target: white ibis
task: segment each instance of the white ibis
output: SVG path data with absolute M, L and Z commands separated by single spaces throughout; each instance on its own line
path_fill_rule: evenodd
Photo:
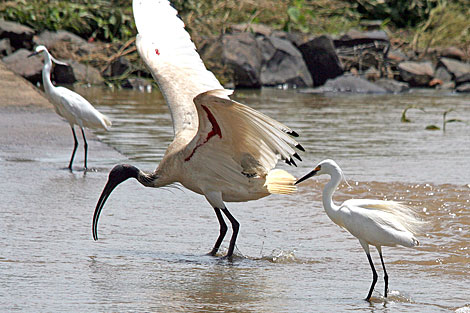
M 295 178 L 283 170 L 273 170 L 279 159 L 285 160 L 288 164 L 295 165 L 293 157 L 301 160 L 294 148 L 305 151 L 295 139 L 297 133 L 275 120 L 247 106 L 230 99 L 229 95 L 233 92 L 224 89 L 214 75 L 206 69 L 175 10 L 168 1 L 146 0 L 133 0 L 134 17 L 138 32 L 136 43 L 138 52 L 157 82 L 171 112 L 175 137 L 167 149 L 163 158 L 154 172 L 146 173 L 131 165 L 118 165 L 113 168 L 95 209 L 92 230 L 94 239 L 97 240 L 97 226 L 99 217 L 106 200 L 117 185 L 129 178 L 134 178 L 143 185 L 149 187 L 161 187 L 178 182 L 188 189 L 204 196 L 214 209 L 220 225 L 220 234 L 210 254 L 215 256 L 228 229 L 222 214 L 231 222 L 233 232 L 226 257 L 232 257 L 239 228 L 239 224 L 226 207 L 224 202 L 240 202 L 258 199 L 274 193 L 287 194 L 295 191 Z
M 52 84 L 50 76 L 51 75 L 52 61 L 58 64 L 65 65 L 68 64 L 55 59 L 49 52 L 45 46 L 40 45 L 35 48 L 35 52 L 29 55 L 30 57 L 41 53 L 44 57 L 44 65 L 42 74 L 44 89 L 47 96 L 54 106 L 56 113 L 65 119 L 70 125 L 74 139 L 74 146 L 71 158 L 68 167 L 71 171 L 75 154 L 78 146 L 78 142 L 74 127 L 74 125 L 80 126 L 84 142 L 84 168 L 87 169 L 87 156 L 88 146 L 83 128 L 101 128 L 108 130 L 112 123 L 108 118 L 97 110 L 82 96 L 64 87 L 57 87 Z
M 373 273 L 373 280 L 368 294 L 365 300 L 370 300 L 374 288 L 377 281 L 377 273 L 370 255 L 369 245 L 375 246 L 379 253 L 384 272 L 385 288 L 384 296 L 387 297 L 388 287 L 388 277 L 382 255 L 382 246 L 394 246 L 399 245 L 407 247 L 414 247 L 419 245 L 419 241 L 415 237 L 424 224 L 410 207 L 394 201 L 363 199 L 353 199 L 345 201 L 339 206 L 335 205 L 332 199 L 333 194 L 343 178 L 343 172 L 334 160 L 324 160 L 317 165 L 314 170 L 298 180 L 297 184 L 313 176 L 326 174 L 330 176 L 331 180 L 327 183 L 323 190 L 322 199 L 324 209 L 329 218 L 336 224 L 345 229 L 358 239 L 366 254 Z

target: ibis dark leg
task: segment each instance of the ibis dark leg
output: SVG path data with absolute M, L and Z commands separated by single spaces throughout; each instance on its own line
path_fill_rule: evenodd
M 230 221 L 232 225 L 232 231 L 233 231 L 229 246 L 229 249 L 227 254 L 226 257 L 230 258 L 233 254 L 234 249 L 236 240 L 238 233 L 239 229 L 239 225 L 238 221 L 234 218 L 228 210 L 227 208 L 223 208 L 222 210 L 223 212 L 227 217 Z
M 381 250 L 379 250 L 379 253 L 381 260 L 384 272 L 385 289 L 384 297 L 387 297 L 388 289 L 388 274 L 387 274 L 383 259 Z
M 373 262 L 371 258 L 370 253 L 366 253 L 368 258 L 369 263 L 371 267 L 373 274 L 373 279 L 368 295 L 365 300 L 369 301 L 371 297 L 373 291 L 376 283 L 377 281 L 378 276 L 374 266 Z
M 220 225 L 220 231 L 219 236 L 213 248 L 209 254 L 209 255 L 214 256 L 215 256 L 226 234 L 227 230 L 227 226 L 222 216 L 221 211 L 219 208 L 214 207 L 214 209 Z
M 83 128 L 81 128 L 81 130 L 84 142 L 84 168 L 87 169 L 87 156 L 88 146 L 85 135 Z
M 74 147 L 71 158 L 69 164 L 68 168 L 71 170 L 72 170 L 72 165 L 76 151 L 78 146 L 78 142 L 75 131 L 73 126 L 71 126 L 72 131 L 74 139 Z

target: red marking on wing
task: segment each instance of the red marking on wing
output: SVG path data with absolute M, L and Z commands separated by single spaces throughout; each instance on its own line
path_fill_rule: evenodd
M 155 53 L 158 55 L 160 55 L 159 49 L 155 49 Z
M 195 147 L 190 155 L 186 158 L 185 157 L 185 161 L 189 161 L 194 154 L 197 149 L 198 148 L 206 143 L 211 137 L 218 135 L 222 139 L 222 135 L 220 127 L 212 113 L 206 106 L 202 105 L 201 105 L 204 110 L 207 114 L 209 120 L 212 126 L 212 130 L 209 132 L 206 138 L 203 143 L 199 144 Z

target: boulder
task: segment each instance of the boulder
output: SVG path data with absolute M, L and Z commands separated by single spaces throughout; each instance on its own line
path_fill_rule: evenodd
M 0 19 L 0 39 L 7 38 L 10 40 L 11 47 L 15 50 L 23 48 L 30 50 L 32 49 L 32 39 L 34 34 L 34 30 L 29 27 L 22 25 L 18 23 L 6 21 Z
M 455 79 L 455 83 L 457 86 L 465 83 L 470 83 L 470 73 L 465 73 L 467 74 L 464 74 L 460 76 Z
M 438 64 L 436 68 L 434 73 L 434 77 L 442 81 L 443 82 L 449 82 L 453 80 L 453 77 L 451 73 L 449 73 L 445 66 Z
M 263 24 L 246 23 L 243 23 L 239 24 L 234 24 L 229 27 L 229 32 L 234 33 L 241 33 L 248 32 L 254 34 L 254 35 L 269 36 L 272 34 L 273 30 L 272 28 L 268 26 Z
M 344 93 L 379 94 L 383 94 L 388 93 L 386 89 L 359 77 L 352 76 L 348 75 L 343 75 L 334 79 L 330 79 L 323 86 L 316 88 L 301 89 L 300 92 L 305 93 L 332 93 L 330 92 L 339 93 Z
M 13 51 L 13 49 L 10 44 L 10 40 L 9 38 L 5 38 L 0 40 L 0 56 L 6 56 L 12 53 Z
M 152 84 L 150 83 L 145 79 L 135 77 L 137 78 L 128 78 L 124 80 L 121 86 L 124 88 L 127 88 L 141 91 L 145 91 L 150 92 L 152 89 Z
M 465 83 L 461 85 L 456 88 L 455 91 L 461 93 L 470 93 L 470 83 Z
M 438 63 L 436 67 L 438 68 L 440 67 L 444 67 L 452 76 L 453 80 L 457 80 L 460 77 L 465 75 L 466 74 L 470 74 L 470 65 L 469 63 L 465 63 L 454 59 L 446 58 L 441 58 Z
M 335 50 L 332 39 L 327 36 L 320 36 L 309 41 L 299 46 L 299 49 L 302 54 L 313 81 L 313 86 L 319 86 L 324 84 L 327 80 L 343 74 L 343 69 Z
M 458 60 L 462 60 L 466 58 L 465 52 L 458 48 L 453 46 L 445 48 L 440 52 L 440 56 L 442 57 L 454 59 Z
M 407 92 L 411 89 L 410 88 L 408 84 L 404 82 L 401 82 L 391 79 L 382 78 L 376 81 L 375 80 L 375 84 L 383 88 L 389 92 L 389 93 L 393 93 L 395 94 Z
M 115 77 L 123 75 L 125 73 L 130 70 L 132 65 L 131 64 L 129 60 L 125 57 L 121 56 L 115 60 L 108 66 L 104 72 L 104 76 L 107 77 Z
M 19 49 L 10 55 L 2 59 L 2 60 L 10 70 L 22 76 L 34 84 L 37 84 L 38 82 L 42 82 L 41 73 L 43 66 L 43 58 L 39 56 L 28 57 L 32 52 L 25 49 Z
M 53 67 L 52 78 L 51 78 L 55 83 L 60 84 L 72 84 L 76 82 L 77 80 L 74 74 L 73 68 L 69 65 L 54 64 Z
M 75 47 L 77 47 L 77 52 L 82 55 L 90 53 L 97 49 L 96 45 L 89 43 L 84 39 L 74 34 L 64 30 L 60 30 L 56 32 L 46 30 L 35 36 L 33 40 L 35 45 L 43 45 L 49 48 L 53 47 L 59 42 L 67 42 L 71 43 Z
M 399 63 L 398 67 L 400 74 L 401 79 L 406 82 L 410 84 L 410 86 L 415 87 L 421 87 L 428 86 L 429 83 L 433 78 L 434 71 L 431 62 L 422 62 L 407 61 Z
M 223 36 L 222 41 L 223 50 L 222 55 L 223 63 L 231 67 L 233 71 L 235 87 L 244 87 L 257 88 L 261 86 L 261 77 L 260 79 L 262 60 L 263 60 L 261 50 L 254 34 L 245 32 L 243 33 L 227 34 Z
M 343 47 L 352 47 L 360 45 L 371 44 L 376 44 L 377 42 L 381 42 L 387 44 L 389 43 L 389 38 L 385 31 L 379 30 L 367 31 L 363 32 L 356 30 L 352 29 L 338 39 L 334 40 L 334 44 L 336 48 Z
M 87 65 L 80 63 L 76 61 L 70 61 L 69 63 L 73 70 L 73 73 L 77 81 L 80 82 L 89 84 L 94 85 L 102 84 L 104 81 L 103 77 L 101 75 L 99 70 L 89 65 Z
M 261 84 L 265 86 L 275 86 L 285 84 L 296 87 L 311 87 L 313 83 L 309 72 L 301 53 L 294 46 L 290 41 L 271 36 L 266 37 L 262 36 L 257 38 L 262 54 L 262 63 L 260 75 Z

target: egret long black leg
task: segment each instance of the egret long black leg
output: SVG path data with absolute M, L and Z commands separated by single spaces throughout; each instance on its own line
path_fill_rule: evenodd
M 233 254 L 234 249 L 236 240 L 238 233 L 239 229 L 239 225 L 238 221 L 234 218 L 228 210 L 227 208 L 223 208 L 222 210 L 223 212 L 227 217 L 230 221 L 232 225 L 232 231 L 233 231 L 229 246 L 229 249 L 227 254 L 226 257 L 230 258 Z
M 209 254 L 209 255 L 214 256 L 215 256 L 226 234 L 227 230 L 227 226 L 225 222 L 221 213 L 221 210 L 218 208 L 214 207 L 214 209 L 220 225 L 220 231 L 219 236 L 213 248 Z
M 365 300 L 369 301 L 371 297 L 373 291 L 376 283 L 377 281 L 378 276 L 374 266 L 373 262 L 371 258 L 370 253 L 366 253 L 368 258 L 369 263 L 371 267 L 373 274 L 373 279 L 368 295 Z
M 72 165 L 76 151 L 78 146 L 78 142 L 75 131 L 73 126 L 71 126 L 72 131 L 74 139 L 74 147 L 71 158 L 69 164 L 68 168 L 71 170 L 72 170 Z
M 387 274 L 383 259 L 381 250 L 379 250 L 379 254 L 381 259 L 382 267 L 383 265 L 384 274 L 385 288 L 384 297 L 387 297 L 388 289 L 388 274 Z
M 84 142 L 84 168 L 87 169 L 87 156 L 88 146 L 85 135 L 83 128 L 81 128 L 81 130 Z

